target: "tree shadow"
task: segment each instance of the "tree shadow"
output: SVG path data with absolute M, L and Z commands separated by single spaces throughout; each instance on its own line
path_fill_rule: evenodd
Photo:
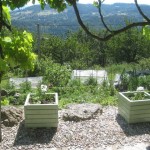
M 150 146 L 148 146 L 147 145 L 146 150 L 150 150 Z
M 14 146 L 25 145 L 36 144 L 40 143 L 39 144 L 49 143 L 53 138 L 57 131 L 57 128 L 26 128 L 24 122 L 25 121 L 22 121 L 19 126 L 16 137 L 14 142 Z
M 127 135 L 125 136 L 131 136 L 140 135 L 149 134 L 150 136 L 150 123 L 146 122 L 142 123 L 137 123 L 131 124 L 127 123 L 123 117 L 119 114 L 117 114 L 116 119 L 116 120 L 122 129 L 125 134 Z

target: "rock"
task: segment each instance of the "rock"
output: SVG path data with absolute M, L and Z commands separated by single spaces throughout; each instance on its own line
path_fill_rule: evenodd
M 140 86 L 138 87 L 137 87 L 136 91 L 144 91 L 144 87 Z
M 19 93 L 15 93 L 14 97 L 17 98 L 18 98 L 22 95 Z
M 74 121 L 76 122 L 84 120 L 88 120 L 94 118 L 98 113 L 99 115 L 102 114 L 102 106 L 98 104 L 84 103 L 82 104 L 71 104 L 67 105 L 67 107 L 65 108 L 67 108 L 64 112 L 62 116 L 63 120 L 68 121 Z
M 2 124 L 8 127 L 11 127 L 18 124 L 23 118 L 23 110 L 12 106 L 3 106 L 1 109 L 1 116 Z
M 1 92 L 1 96 L 7 96 L 8 94 L 8 92 L 4 89 L 2 89 Z

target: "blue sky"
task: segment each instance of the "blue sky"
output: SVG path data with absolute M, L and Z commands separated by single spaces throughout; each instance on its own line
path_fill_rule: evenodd
M 117 2 L 121 3 L 123 2 L 124 3 L 134 3 L 134 0 L 105 0 L 105 2 L 103 3 L 108 4 L 119 3 Z M 86 3 L 90 4 L 88 3 L 92 4 L 94 0 L 79 0 L 79 3 L 88 4 Z M 138 0 L 138 3 L 141 4 L 146 4 L 150 5 L 150 0 Z M 32 4 L 32 2 L 30 2 L 29 1 L 28 6 L 31 6 Z M 95 1 L 96 1 L 97 0 L 95 0 Z
M 124 3 L 134 3 L 134 0 L 105 0 L 105 2 L 103 3 L 108 4 L 119 3 L 117 2 L 121 3 L 123 2 Z M 149 4 L 150 6 L 150 0 L 138 0 L 138 3 L 141 4 Z M 81 4 L 82 3 L 93 3 L 93 0 L 79 0 Z

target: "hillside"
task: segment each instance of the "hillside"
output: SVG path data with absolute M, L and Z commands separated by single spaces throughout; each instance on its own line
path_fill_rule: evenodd
M 40 6 L 38 5 L 32 5 L 34 6 L 23 8 L 25 9 L 16 10 L 11 12 L 12 16 L 12 22 L 13 26 L 16 26 L 20 28 L 26 29 L 32 32 L 36 32 L 37 28 L 36 27 L 37 23 L 41 25 L 41 32 L 44 33 L 50 33 L 54 34 L 59 35 L 63 34 L 69 31 L 75 31 L 80 28 L 79 27 L 73 8 L 68 6 L 68 8 L 63 12 L 59 13 L 53 9 L 50 9 L 47 5 L 44 10 L 41 10 Z M 133 4 L 114 3 L 116 4 L 108 5 L 103 5 L 102 9 L 105 21 L 107 22 L 107 24 L 114 28 L 115 27 L 116 28 L 122 25 L 123 26 L 127 21 L 137 21 L 141 20 L 141 17 L 136 8 L 134 4 Z M 86 24 L 94 29 L 102 29 L 103 27 L 102 23 L 99 20 L 99 15 L 97 9 L 93 5 L 89 4 L 78 4 L 78 7 L 82 18 Z M 148 5 L 141 5 L 141 7 L 145 14 L 150 17 L 150 6 Z

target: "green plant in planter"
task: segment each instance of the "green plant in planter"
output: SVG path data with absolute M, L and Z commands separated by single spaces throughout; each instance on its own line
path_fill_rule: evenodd
M 149 99 L 150 97 L 150 96 L 144 94 L 146 93 L 142 92 L 139 92 L 137 93 L 133 93 L 127 96 L 130 100 L 140 100 Z
M 31 95 L 30 99 L 30 103 L 35 104 L 33 103 L 43 104 L 54 103 L 55 102 L 55 98 L 53 94 L 49 94 L 45 92 L 47 92 L 47 86 L 45 85 L 41 85 L 41 86 L 37 88 L 37 90 L 35 94 Z

